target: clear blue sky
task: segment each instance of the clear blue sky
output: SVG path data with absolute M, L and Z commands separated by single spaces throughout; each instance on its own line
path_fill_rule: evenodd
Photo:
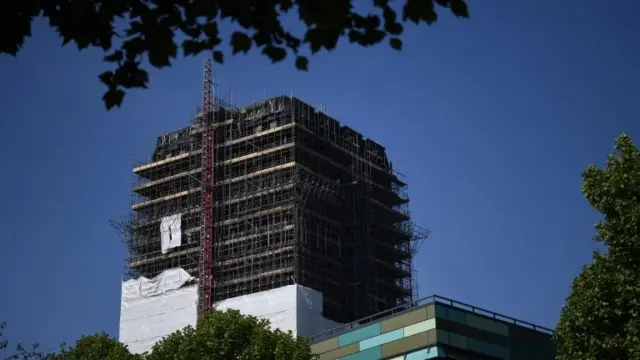
M 259 55 L 228 58 L 226 65 L 215 68 L 223 89 L 231 85 L 238 105 L 255 99 L 290 92 L 314 105 L 324 104 L 333 116 L 387 146 L 395 167 L 408 176 L 415 220 L 433 232 L 416 258 L 421 295 L 440 294 L 553 328 L 572 281 L 595 247 L 592 224 L 599 218 L 580 195 L 580 172 L 590 163 L 602 164 L 616 137 L 625 130 L 640 142 L 640 81 L 639 2 L 631 0 L 612 3 L 595 0 L 578 1 L 472 2 L 472 21 L 457 21 L 446 15 L 435 27 L 409 28 L 402 54 L 384 47 L 365 49 L 348 47 L 312 59 L 310 73 L 295 72 L 291 61 L 274 67 Z M 106 113 L 100 99 L 103 89 L 95 76 L 105 68 L 99 52 L 61 48 L 56 35 L 39 21 L 18 59 L 0 56 L 0 225 L 2 237 L 0 251 L 0 318 L 9 322 L 8 339 L 42 343 L 45 348 L 76 340 L 81 335 L 103 330 L 117 336 L 124 249 L 107 219 L 125 215 L 130 204 L 131 169 L 133 161 L 147 158 L 158 134 L 184 126 L 200 101 L 202 57 L 178 61 L 172 69 L 152 73 L 151 90 L 129 93 L 122 109 Z

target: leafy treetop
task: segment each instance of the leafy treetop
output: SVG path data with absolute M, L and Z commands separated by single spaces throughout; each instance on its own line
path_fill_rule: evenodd
M 166 337 L 154 345 L 150 353 L 140 354 L 131 354 L 126 346 L 104 333 L 83 337 L 72 347 L 63 346 L 62 351 L 55 353 L 38 352 L 36 345 L 31 352 L 19 345 L 17 353 L 5 358 L 9 360 L 205 360 L 311 360 L 316 358 L 311 352 L 309 340 L 301 337 L 295 338 L 290 333 L 270 330 L 268 321 L 242 315 L 236 310 L 219 311 L 215 310 L 200 319 L 196 328 L 189 326 Z M 7 342 L 0 341 L 0 350 L 6 350 Z M 0 328 L 0 340 L 2 335 L 3 324 Z
M 154 68 L 170 67 L 172 59 L 176 59 L 180 47 L 184 56 L 190 56 L 212 50 L 214 60 L 222 64 L 225 54 L 218 48 L 222 41 L 218 26 L 219 20 L 228 19 L 240 26 L 229 37 L 233 53 L 246 53 L 254 47 L 258 49 L 274 63 L 281 61 L 290 53 L 295 56 L 295 66 L 301 70 L 307 70 L 308 60 L 300 51 L 307 45 L 312 54 L 324 49 L 333 50 L 341 37 L 348 37 L 350 42 L 363 46 L 377 45 L 387 38 L 392 49 L 402 50 L 403 22 L 431 24 L 437 20 L 436 6 L 447 8 L 457 17 L 469 17 L 466 0 L 405 0 L 400 21 L 389 0 L 372 0 L 378 13 L 361 13 L 355 10 L 352 0 L 332 0 L 329 7 L 327 2 L 296 0 L 182 0 L 22 0 L 13 2 L 0 12 L 0 53 L 17 55 L 26 38 L 31 35 L 31 23 L 36 16 L 44 16 L 62 38 L 64 44 L 74 41 L 79 49 L 98 47 L 106 52 L 105 61 L 115 64 L 114 69 L 101 74 L 99 78 L 108 88 L 103 97 L 107 109 L 121 105 L 126 89 L 146 88 L 149 80 L 148 73 L 141 66 L 145 57 Z M 296 11 L 305 29 L 303 36 L 296 36 L 283 26 L 281 17 L 291 11 Z M 126 24 L 123 31 L 119 31 L 115 23 L 117 19 L 123 19 Z M 185 38 L 179 46 L 174 39 L 180 32 Z
M 562 311 L 556 331 L 556 340 L 558 348 L 557 360 L 640 360 L 640 151 L 627 135 L 622 135 L 616 142 L 615 153 L 609 155 L 605 168 L 600 169 L 593 165 L 584 171 L 582 191 L 589 203 L 603 215 L 603 219 L 596 224 L 596 240 L 605 244 L 607 248 L 606 255 L 595 251 L 593 263 L 585 267 L 573 283 L 572 290 Z
M 310 360 L 315 358 L 310 349 L 310 344 L 308 340 L 302 337 L 294 339 L 290 333 L 284 333 L 278 330 L 270 331 L 268 321 L 249 316 L 244 316 L 234 310 L 222 311 L 213 311 L 201 319 L 196 328 L 188 327 L 181 331 L 177 331 L 154 345 L 151 353 L 144 360 L 197 360 L 201 359 L 216 360 L 239 359 L 264 360 Z

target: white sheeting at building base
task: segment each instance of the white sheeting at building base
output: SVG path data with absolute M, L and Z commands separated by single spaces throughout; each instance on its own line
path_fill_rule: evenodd
M 120 318 L 119 341 L 127 345 L 131 353 L 141 353 L 150 350 L 154 343 L 177 330 L 196 323 L 197 317 L 197 302 L 198 298 L 197 285 L 183 286 L 189 281 L 193 279 L 185 270 L 177 268 L 165 271 L 153 279 L 140 278 L 122 283 L 121 311 Z
M 339 323 L 327 319 L 322 316 L 322 294 L 315 290 L 297 285 L 292 285 L 279 288 L 224 300 L 216 304 L 216 309 L 220 310 L 233 309 L 238 310 L 243 314 L 269 320 L 273 329 L 277 328 L 284 332 L 291 331 L 296 335 L 309 337 L 339 326 Z
M 131 352 L 138 353 L 149 351 L 154 343 L 175 331 L 190 325 L 195 326 L 197 318 L 197 285 L 184 286 L 192 277 L 183 269 L 172 269 L 164 272 L 156 278 L 151 280 L 143 278 L 123 282 L 120 324 L 120 341 L 128 346 Z M 290 330 L 297 336 L 311 336 L 339 326 L 339 323 L 327 319 L 322 316 L 322 293 L 296 284 L 275 289 L 224 300 L 214 305 L 217 310 L 235 309 L 246 315 L 250 315 L 269 320 L 272 328 L 286 332 Z

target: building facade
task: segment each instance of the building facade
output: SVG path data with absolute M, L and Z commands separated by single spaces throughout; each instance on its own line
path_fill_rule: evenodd
M 471 360 L 491 359 L 502 360 L 553 360 L 555 356 L 555 348 L 552 339 L 553 331 L 548 329 L 475 307 L 437 296 L 432 296 L 410 305 L 384 312 L 312 337 L 312 351 L 319 355 L 319 360 L 374 360 L 378 359 L 403 360 L 446 359 Z
M 189 126 L 159 137 L 151 160 L 134 168 L 135 180 L 132 213 L 127 221 L 125 242 L 130 255 L 127 261 L 127 277 L 132 278 L 153 278 L 170 269 L 181 268 L 196 279 L 202 271 L 201 246 L 203 226 L 202 203 L 203 131 L 206 117 L 212 117 L 214 131 L 214 213 L 212 282 L 213 304 L 227 299 L 297 284 L 313 289 L 323 294 L 323 316 L 333 321 L 348 322 L 411 302 L 416 293 L 412 268 L 412 257 L 426 234 L 411 222 L 405 183 L 393 170 L 384 147 L 296 98 L 281 96 L 243 108 L 235 108 L 218 100 L 213 114 L 198 114 Z

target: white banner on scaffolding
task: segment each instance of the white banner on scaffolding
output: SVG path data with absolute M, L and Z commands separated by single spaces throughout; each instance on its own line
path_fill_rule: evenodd
M 160 226 L 161 240 L 161 246 L 162 254 L 166 254 L 170 248 L 175 248 L 181 246 L 182 233 L 181 232 L 181 214 L 174 214 L 176 215 L 167 216 L 162 218 Z

